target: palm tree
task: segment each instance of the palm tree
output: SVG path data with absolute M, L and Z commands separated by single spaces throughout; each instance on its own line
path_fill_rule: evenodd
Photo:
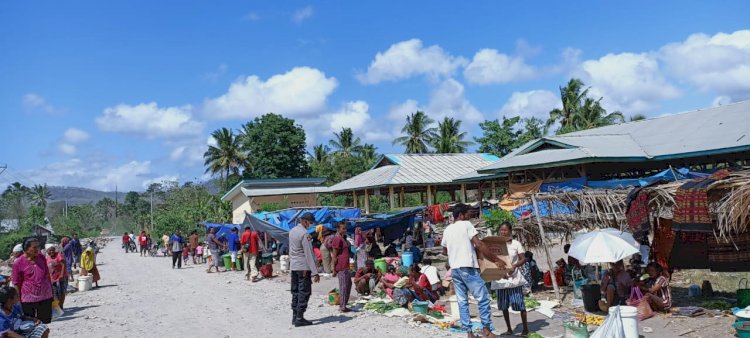
M 32 203 L 37 206 L 44 208 L 46 208 L 47 204 L 47 200 L 51 197 L 51 194 L 46 183 L 42 185 L 36 184 L 29 190 L 29 196 Z
M 582 102 L 588 95 L 589 88 L 583 89 L 585 84 L 579 79 L 571 78 L 567 85 L 559 88 L 562 105 L 562 109 L 556 108 L 550 111 L 550 116 L 546 124 L 546 130 L 557 122 L 559 122 L 562 127 L 570 127 L 575 115 L 577 114 Z
M 645 120 L 648 118 L 643 114 L 635 114 L 629 117 L 629 122 L 632 122 Z
M 24 202 L 28 196 L 29 192 L 29 188 L 18 182 L 15 182 L 8 186 L 7 186 L 6 190 L 2 193 L 3 203 L 6 203 L 11 218 L 18 219 L 20 220 L 23 216 L 25 212 Z
M 376 159 L 377 155 L 376 150 L 378 149 L 372 144 L 367 144 L 367 143 L 361 148 L 360 155 L 360 156 L 363 161 L 367 167 L 368 167 L 372 166 Z
M 235 135 L 233 131 L 227 128 L 222 128 L 214 131 L 211 135 L 216 142 L 216 146 L 211 145 L 204 154 L 204 164 L 207 168 L 205 173 L 218 174 L 224 181 L 224 191 L 228 189 L 228 182 L 230 174 L 239 175 L 240 168 L 250 168 L 249 156 L 241 150 L 241 141 L 239 136 Z
M 353 132 L 351 128 L 342 128 L 342 130 L 339 134 L 334 132 L 335 139 L 330 140 L 329 145 L 334 149 L 334 154 L 337 154 L 346 157 L 352 156 L 358 154 L 361 149 L 361 141 L 359 137 L 354 138 Z
M 320 144 L 313 147 L 313 153 L 309 154 L 312 162 L 314 163 L 321 164 L 330 161 L 330 149 L 327 145 Z
M 436 137 L 433 138 L 431 144 L 435 149 L 435 153 L 464 153 L 468 146 L 472 145 L 472 142 L 463 140 L 467 134 L 466 132 L 461 132 L 460 128 L 462 121 L 447 117 L 445 117 L 444 120 L 438 123 L 438 131 Z
M 604 108 L 600 105 L 601 98 L 597 100 L 587 97 L 577 113 L 573 117 L 571 125 L 577 130 L 582 130 L 600 127 L 624 122 L 624 115 L 618 111 L 608 114 Z
M 426 153 L 429 151 L 428 146 L 436 136 L 436 129 L 431 125 L 435 122 L 423 112 L 418 111 L 408 116 L 405 125 L 400 132 L 405 135 L 394 139 L 393 143 L 394 145 L 399 144 L 404 146 L 406 153 Z

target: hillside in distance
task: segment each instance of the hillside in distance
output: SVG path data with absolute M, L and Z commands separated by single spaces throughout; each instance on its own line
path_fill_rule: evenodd
M 61 202 L 67 201 L 68 205 L 75 205 L 91 203 L 95 203 L 104 198 L 107 197 L 114 200 L 116 195 L 119 202 L 123 203 L 125 196 L 128 191 L 120 191 L 116 193 L 114 191 L 108 192 L 80 187 L 54 186 L 49 186 L 51 197 L 49 200 L 50 203 Z M 211 194 L 215 194 L 219 192 L 219 181 L 214 179 L 201 183 L 202 186 L 206 187 Z M 138 190 L 139 194 L 145 190 Z

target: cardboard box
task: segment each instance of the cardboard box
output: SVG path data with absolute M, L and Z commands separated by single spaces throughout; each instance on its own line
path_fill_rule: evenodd
M 508 268 L 504 269 L 499 269 L 495 263 L 487 259 L 479 252 L 477 252 L 477 256 L 480 269 L 480 275 L 486 282 L 506 278 L 510 271 L 511 261 L 512 261 L 508 254 L 507 245 L 508 240 L 506 237 L 494 236 L 488 236 L 481 240 L 487 246 L 489 250 L 501 259 L 505 261 Z

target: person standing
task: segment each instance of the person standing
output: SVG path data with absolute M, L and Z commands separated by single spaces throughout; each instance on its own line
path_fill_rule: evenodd
M 69 281 L 73 281 L 73 276 L 72 269 L 73 263 L 74 265 L 75 256 L 73 252 L 73 241 L 68 237 L 66 236 L 61 239 L 61 245 L 66 266 L 66 274 Z
M 521 267 L 526 263 L 525 251 L 520 242 L 512 238 L 512 228 L 509 223 L 504 222 L 500 225 L 499 232 L 500 236 L 508 239 L 507 246 L 508 255 L 511 259 L 511 263 L 509 277 L 496 281 L 492 281 L 491 288 L 496 291 L 498 303 L 498 309 L 503 312 L 504 317 L 507 328 L 505 335 L 513 335 L 509 315 L 509 306 L 515 311 L 519 311 L 522 319 L 523 327 L 522 336 L 528 335 L 527 313 L 524 301 L 523 288 L 527 282 L 523 276 Z
M 53 295 L 58 301 L 59 307 L 63 309 L 68 284 L 66 262 L 62 253 L 58 252 L 57 246 L 51 246 L 47 251 L 47 255 L 46 260 L 49 272 L 53 290 Z
M 213 266 L 218 274 L 220 272 L 218 267 L 219 259 L 219 247 L 224 246 L 216 237 L 215 232 L 215 228 L 211 227 L 213 228 L 209 228 L 209 232 L 206 239 L 208 250 L 211 256 L 211 261 L 207 273 L 211 273 L 212 268 Z
M 304 318 L 311 291 L 312 282 L 318 283 L 320 279 L 313 252 L 311 242 L 308 238 L 307 230 L 315 220 L 314 216 L 311 213 L 307 212 L 301 216 L 299 224 L 292 229 L 289 234 L 289 250 L 291 274 L 291 285 L 293 318 L 292 322 L 295 327 L 312 325 L 312 323 Z
M 196 252 L 199 242 L 199 237 L 196 230 L 195 231 L 194 229 L 189 237 L 189 251 L 191 258 L 192 256 L 193 264 L 196 265 L 199 263 L 196 260 Z
M 368 255 L 367 252 L 365 240 L 362 231 L 361 227 L 356 227 L 355 229 L 354 244 L 356 252 L 356 258 L 355 269 L 357 270 L 360 268 L 365 267 L 365 263 Z
M 98 289 L 98 282 L 100 279 L 100 275 L 97 268 L 96 263 L 96 253 L 94 247 L 88 246 L 82 255 L 81 262 L 81 269 L 80 276 L 86 276 L 91 273 L 92 277 L 92 283 L 94 283 L 94 287 Z
M 250 227 L 246 227 L 243 233 L 240 241 L 242 245 L 244 254 L 244 258 L 247 270 L 246 275 L 246 279 L 251 280 L 253 283 L 257 281 L 258 271 L 256 264 L 258 256 L 258 242 L 259 238 L 257 232 L 253 231 Z
M 182 262 L 181 257 L 183 248 L 185 241 L 181 234 L 180 230 L 178 230 L 169 238 L 169 245 L 171 249 L 172 255 L 172 268 L 175 269 L 175 263 L 177 264 L 177 268 L 181 270 Z
M 238 230 L 235 226 L 227 236 L 227 248 L 230 254 L 231 260 L 231 270 L 236 271 L 238 267 L 236 265 L 237 255 L 240 248 L 240 243 L 238 234 Z M 225 267 L 225 270 L 229 271 L 229 267 Z
M 12 274 L 11 279 L 20 297 L 23 311 L 25 315 L 37 318 L 47 325 L 51 322 L 53 297 L 51 280 L 47 262 L 44 256 L 40 254 L 39 242 L 35 237 L 30 237 L 24 240 L 22 247 L 24 254 L 15 260 L 12 269 Z
M 75 232 L 72 236 L 71 244 L 74 256 L 73 265 L 74 269 L 80 267 L 79 263 L 80 263 L 82 252 L 83 252 L 81 243 L 76 233 Z
M 148 246 L 148 238 L 145 231 L 141 231 L 141 232 L 138 237 L 138 243 L 140 247 L 140 256 L 143 257 L 148 255 L 148 250 L 147 252 Z
M 332 257 L 332 268 L 334 277 L 338 276 L 339 285 L 340 301 L 339 310 L 343 313 L 352 311 L 347 306 L 352 286 L 352 275 L 349 266 L 349 262 L 351 250 L 351 245 L 346 238 L 347 224 L 342 221 L 338 225 L 337 235 L 333 238 L 331 243 Z
M 459 202 L 453 209 L 453 215 L 456 221 L 444 230 L 442 241 L 443 253 L 447 255 L 449 264 L 452 269 L 451 274 L 459 307 L 460 319 L 463 328 L 470 338 L 475 337 L 471 329 L 468 298 L 468 292 L 471 292 L 478 305 L 480 317 L 483 328 L 483 337 L 496 338 L 492 322 L 490 304 L 490 297 L 484 281 L 481 277 L 477 257 L 477 251 L 501 268 L 505 268 L 505 262 L 492 253 L 479 238 L 477 231 L 468 219 L 468 206 Z
M 169 243 L 170 236 L 166 233 L 165 232 L 161 239 L 163 244 L 164 249 L 166 252 L 171 254 Z
M 333 240 L 334 234 L 330 230 L 324 227 L 322 231 L 322 238 L 320 248 L 322 259 L 322 268 L 324 273 L 332 273 L 331 266 L 331 254 L 330 247 L 332 238 Z
M 129 250 L 130 237 L 127 232 L 125 232 L 122 237 L 121 239 L 122 241 L 122 245 L 125 251 L 126 254 L 127 252 L 128 254 Z

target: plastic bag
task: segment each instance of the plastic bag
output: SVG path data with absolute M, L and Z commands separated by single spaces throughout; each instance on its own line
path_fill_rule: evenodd
M 637 306 L 637 315 L 639 320 L 641 321 L 649 318 L 655 315 L 649 303 L 646 298 L 642 298 Z
M 632 287 L 630 297 L 626 302 L 627 305 L 637 307 L 640 303 L 643 298 L 643 295 L 639 287 Z
M 625 338 L 625 334 L 620 313 L 619 307 L 615 306 L 609 308 L 609 314 L 599 328 L 592 333 L 591 338 Z
M 564 336 L 566 338 L 589 338 L 588 327 L 586 324 L 579 322 L 566 321 L 564 324 L 565 333 Z
M 64 314 L 64 312 L 61 307 L 60 309 L 59 302 L 57 299 L 54 299 L 52 303 L 52 319 L 54 320 L 60 317 Z

